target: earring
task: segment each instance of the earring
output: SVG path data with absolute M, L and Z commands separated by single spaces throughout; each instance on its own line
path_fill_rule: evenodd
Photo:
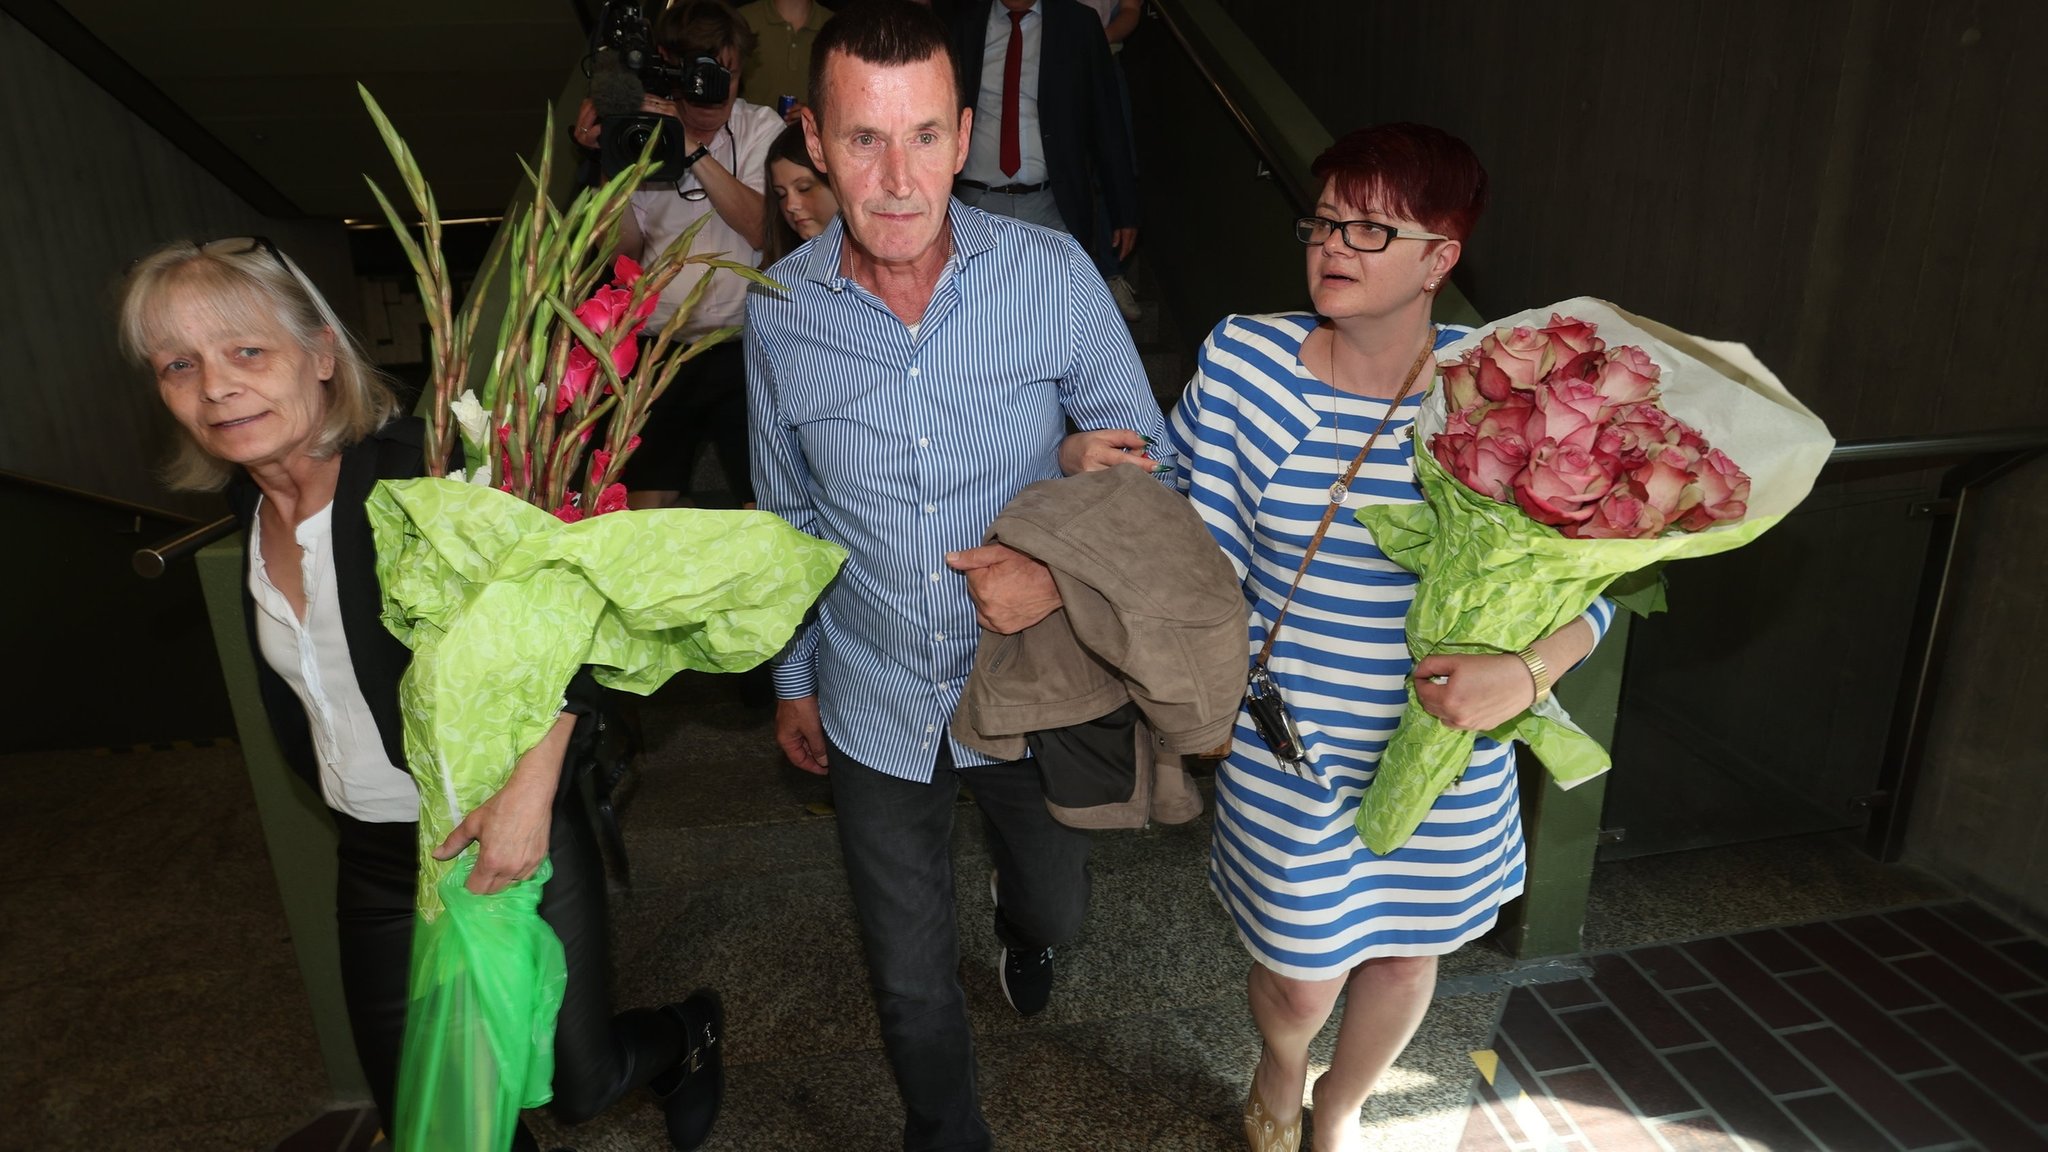
M 1439 282 L 1433 280 L 1426 283 L 1426 290 L 1433 292 L 1437 290 Z

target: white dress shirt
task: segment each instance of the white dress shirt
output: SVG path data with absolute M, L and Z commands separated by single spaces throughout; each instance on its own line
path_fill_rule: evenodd
M 376 723 L 354 673 L 337 596 L 332 545 L 332 503 L 301 522 L 294 533 L 302 551 L 301 578 L 307 614 L 302 623 L 283 594 L 271 581 L 263 558 L 261 504 L 251 524 L 249 588 L 256 603 L 257 646 L 266 662 L 291 687 L 306 711 L 324 800 L 332 808 L 364 822 L 394 823 L 418 820 L 420 796 L 410 775 L 389 761 Z
M 699 254 L 723 253 L 726 259 L 758 267 L 762 253 L 717 215 L 709 198 L 685 199 L 681 193 L 701 191 L 701 183 L 693 173 L 679 183 L 645 187 L 631 197 L 631 207 L 645 241 L 644 253 L 649 261 L 700 217 L 712 217 L 695 239 L 692 251 Z M 753 191 L 764 192 L 767 151 L 785 125 L 772 109 L 735 100 L 726 124 L 707 145 L 708 155 Z M 748 280 L 722 271 L 717 274 L 680 334 L 687 338 L 743 321 Z M 685 267 L 664 290 L 646 330 L 650 335 L 661 328 L 702 276 L 712 271 L 699 264 Z
M 1044 16 L 1035 2 L 1018 27 L 1023 38 L 1018 99 L 1018 137 L 1021 165 L 1015 175 L 1003 173 L 1000 166 L 1000 147 L 1004 91 L 1004 69 L 1012 26 L 1009 9 L 1001 2 L 992 3 L 985 38 L 980 90 L 976 101 L 969 156 L 961 177 L 992 186 L 1044 183 L 1048 177 L 1040 131 L 1038 92 Z

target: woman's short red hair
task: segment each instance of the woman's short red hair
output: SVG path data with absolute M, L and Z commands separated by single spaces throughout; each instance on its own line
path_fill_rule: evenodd
M 1488 195 L 1487 175 L 1476 154 L 1464 141 L 1436 127 L 1412 123 L 1393 123 L 1358 129 L 1342 137 L 1316 158 L 1311 171 L 1318 180 L 1331 182 L 1337 195 L 1354 206 L 1367 206 L 1420 223 L 1424 228 L 1462 241 L 1469 235 L 1485 207 Z

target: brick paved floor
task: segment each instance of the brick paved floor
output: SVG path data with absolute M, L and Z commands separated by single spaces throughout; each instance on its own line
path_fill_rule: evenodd
M 1951 902 L 1587 956 L 1590 977 L 1518 988 L 1510 994 L 1494 1037 L 1492 1076 L 1477 1083 L 1460 1152 L 1706 1152 L 1712 1150 L 1867 1152 L 2014 1152 L 2048 1148 L 2048 946 L 1972 902 Z

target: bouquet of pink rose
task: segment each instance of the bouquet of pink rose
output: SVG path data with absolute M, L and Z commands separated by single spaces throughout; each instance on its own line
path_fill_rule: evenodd
M 1571 622 L 1619 577 L 1671 559 L 1729 550 L 1757 537 L 1803 500 L 1833 444 L 1825 428 L 1744 347 L 1690 336 L 1582 297 L 1512 317 L 1447 347 L 1442 387 L 1427 394 L 1412 430 L 1422 504 L 1369 506 L 1356 513 L 1386 556 L 1421 576 L 1407 619 L 1407 644 L 1416 659 L 1435 653 L 1514 653 Z M 1361 802 L 1356 825 L 1369 848 L 1385 854 L 1406 841 L 1442 792 L 1468 765 L 1476 733 L 1447 727 L 1420 707 L 1411 688 L 1407 707 Z M 1552 696 L 1487 735 L 1527 742 L 1561 785 L 1569 787 L 1609 768 L 1606 751 L 1572 723 Z
M 1427 446 L 1439 463 L 1468 488 L 1514 506 L 1571 539 L 1651 538 L 1671 529 L 1694 531 L 1743 517 L 1751 479 L 1694 428 L 1669 414 L 1658 402 L 1660 368 L 1640 346 L 1607 347 L 1592 323 L 1555 314 L 1544 328 L 1517 327 L 1490 332 L 1443 371 L 1447 422 Z

